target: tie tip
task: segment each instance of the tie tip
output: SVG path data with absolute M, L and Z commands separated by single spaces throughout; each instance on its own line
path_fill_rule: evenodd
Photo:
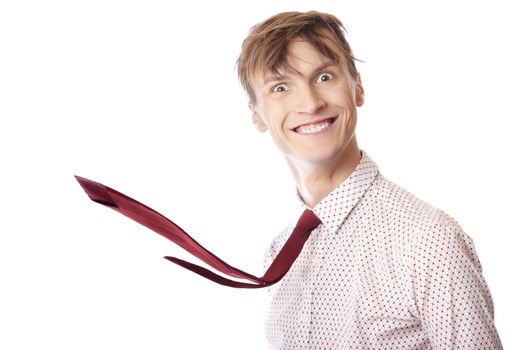
M 108 206 L 117 207 L 116 203 L 115 203 L 107 189 L 105 185 L 88 179 L 80 176 L 74 175 L 76 180 L 77 180 L 90 199 L 100 204 Z

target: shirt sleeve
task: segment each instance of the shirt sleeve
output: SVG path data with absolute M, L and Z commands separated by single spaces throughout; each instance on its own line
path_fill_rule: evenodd
M 493 301 L 487 284 L 482 274 L 482 268 L 471 238 L 465 234 L 459 224 L 453 219 L 449 217 L 441 222 L 430 232 L 423 233 L 417 236 L 412 248 L 413 270 L 412 279 L 415 301 L 422 325 L 425 330 L 434 349 L 503 349 L 494 322 L 494 312 Z

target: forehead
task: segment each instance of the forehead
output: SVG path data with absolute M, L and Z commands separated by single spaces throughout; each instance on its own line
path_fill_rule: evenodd
M 304 65 L 310 65 L 314 66 L 320 64 L 324 64 L 334 62 L 333 60 L 329 58 L 324 55 L 315 47 L 309 42 L 305 40 L 296 39 L 289 43 L 287 48 L 286 59 L 289 64 L 293 67 Z
M 310 71 L 333 65 L 339 65 L 336 60 L 325 55 L 309 41 L 301 38 L 296 38 L 289 42 L 286 48 L 286 52 L 278 62 L 273 66 L 260 66 L 254 69 L 252 73 L 252 79 L 259 84 L 266 82 L 274 77 L 289 75 L 299 75 L 308 74 Z

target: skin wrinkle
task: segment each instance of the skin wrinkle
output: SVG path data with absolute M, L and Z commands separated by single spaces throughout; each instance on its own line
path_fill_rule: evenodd
M 356 108 L 364 104 L 364 94 L 359 75 L 354 80 L 345 67 L 324 56 L 309 42 L 297 38 L 289 44 L 287 52 L 287 62 L 297 73 L 289 72 L 286 77 L 285 84 L 288 89 L 281 92 L 271 91 L 265 83 L 270 78 L 261 71 L 254 78 L 253 89 L 256 97 L 254 102 L 249 103 L 252 114 L 252 120 L 256 128 L 262 132 L 269 131 L 277 146 L 283 152 L 303 198 L 309 207 L 313 207 L 339 184 L 342 180 L 350 175 L 360 159 L 360 155 L 355 135 L 357 116 Z M 323 135 L 301 135 L 292 130 L 298 126 L 312 121 L 338 117 Z M 334 75 L 331 79 L 318 83 L 314 80 L 324 72 Z M 282 80 L 276 81 L 283 84 Z
M 239 59 L 239 77 L 250 97 L 249 105 L 254 126 L 261 132 L 268 132 L 285 158 L 296 183 L 298 198 L 302 207 L 311 208 L 323 224 L 311 236 L 303 251 L 288 274 L 272 293 L 272 302 L 266 323 L 267 336 L 272 348 L 302 349 L 307 348 L 359 347 L 428 349 L 433 348 L 502 348 L 490 313 L 493 307 L 488 287 L 477 264 L 465 264 L 477 255 L 468 238 L 458 225 L 455 237 L 450 231 L 453 226 L 440 224 L 444 212 L 426 203 L 381 175 L 376 164 L 358 147 L 356 138 L 357 110 L 364 102 L 364 90 L 340 21 L 331 15 L 313 12 L 305 13 L 280 13 L 255 27 L 243 44 L 243 52 Z M 273 241 L 268 258 L 268 262 L 289 235 L 289 227 Z M 316 124 L 302 129 L 297 126 Z M 456 245 L 457 239 L 466 244 Z

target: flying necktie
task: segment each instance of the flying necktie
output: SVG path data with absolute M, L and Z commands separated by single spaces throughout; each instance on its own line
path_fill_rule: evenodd
M 311 231 L 319 225 L 320 221 L 311 210 L 307 209 L 303 212 L 290 236 L 266 272 L 262 277 L 257 277 L 234 267 L 228 264 L 206 249 L 195 240 L 176 224 L 159 213 L 143 204 L 115 190 L 97 182 L 78 176 L 74 176 L 91 200 L 113 209 L 165 237 L 172 241 L 211 267 L 228 276 L 246 281 L 238 281 L 226 278 L 198 265 L 170 256 L 164 257 L 169 261 L 222 285 L 238 288 L 261 288 L 271 286 L 283 278 L 301 251 Z

